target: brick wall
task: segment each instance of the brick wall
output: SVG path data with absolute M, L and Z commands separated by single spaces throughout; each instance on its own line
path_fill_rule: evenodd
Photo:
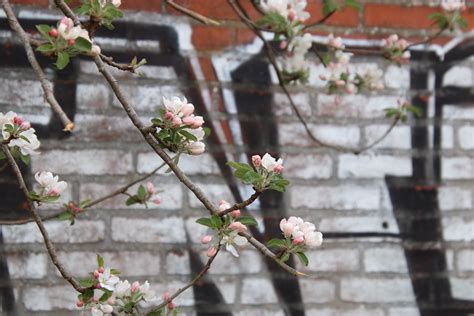
M 245 249 L 238 260 L 226 253 L 219 255 L 207 281 L 177 299 L 185 315 L 211 315 L 205 300 L 219 300 L 219 312 L 233 311 L 233 315 L 300 315 L 357 315 L 366 316 L 437 315 L 466 315 L 474 310 L 474 250 L 473 181 L 474 61 L 471 57 L 444 68 L 433 52 L 418 52 L 409 66 L 391 66 L 375 56 L 357 56 L 354 67 L 377 64 L 384 70 L 385 90 L 379 93 L 344 97 L 337 107 L 317 76 L 325 70 L 313 59 L 309 85 L 290 88 L 291 92 L 314 133 L 327 142 L 354 147 L 368 145 L 389 127 L 382 109 L 396 105 L 399 98 L 409 98 L 425 109 L 425 117 L 398 125 L 386 139 L 369 152 L 359 155 L 340 153 L 313 145 L 303 130 L 264 59 L 255 56 L 262 46 L 234 15 L 224 0 L 175 0 L 180 4 L 215 19 L 225 20 L 221 27 L 205 27 L 166 7 L 163 1 L 123 0 L 127 18 L 117 24 L 117 33 L 100 33 L 97 40 L 105 52 L 125 61 L 136 55 L 148 58 L 144 79 L 118 73 L 119 80 L 143 119 L 154 116 L 162 96 L 184 95 L 207 115 L 217 139 L 208 143 L 209 154 L 181 159 L 180 166 L 215 202 L 221 199 L 235 201 L 238 193 L 244 198 L 250 193 L 224 176 L 221 158 L 243 161 L 248 153 L 271 151 L 285 158 L 285 174 L 292 182 L 285 196 L 266 195 L 250 212 L 267 224 L 291 214 L 313 221 L 327 238 L 322 248 L 309 252 L 310 266 L 302 269 L 309 275 L 296 281 L 276 271 L 251 248 Z M 44 102 L 39 85 L 0 15 L 0 30 L 3 49 L 1 66 L 0 111 L 14 110 L 34 122 L 42 141 L 42 154 L 33 158 L 28 179 L 37 171 L 48 168 L 70 183 L 64 200 L 96 198 L 152 170 L 161 163 L 144 143 L 124 114 L 112 92 L 89 59 L 78 60 L 65 71 L 57 72 L 45 61 L 61 99 L 74 118 L 77 130 L 68 137 L 63 136 Z M 63 222 L 48 222 L 47 228 L 60 253 L 60 259 L 78 278 L 93 269 L 98 251 L 128 279 L 149 280 L 159 293 L 174 290 L 186 283 L 195 272 L 194 259 L 206 260 L 198 238 L 206 231 L 193 221 L 204 212 L 201 204 L 175 177 L 162 173 L 152 179 L 162 190 L 162 205 L 146 208 L 125 208 L 123 196 L 105 202 L 79 219 L 73 227 Z M 2 226 L 3 241 L 2 250 L 9 272 L 2 275 L 3 297 L 10 291 L 14 296 L 17 315 L 74 315 L 74 293 L 60 277 L 47 256 L 36 226 Z M 416 41 L 429 33 L 427 15 L 438 10 L 436 1 L 380 1 L 364 1 L 361 12 L 350 10 L 335 14 L 325 26 L 314 30 L 315 37 L 331 31 L 364 45 L 395 32 Z M 60 17 L 47 0 L 16 1 L 23 22 L 30 30 L 36 20 L 52 21 Z M 438 99 L 451 86 L 471 89 L 466 99 Z M 313 19 L 320 17 L 320 1 L 309 1 Z M 474 26 L 474 3 L 469 2 L 465 16 Z M 5 216 L 16 217 L 17 209 L 3 206 Z M 295 283 L 300 289 L 301 299 L 290 299 Z M 270 109 L 271 115 L 260 116 L 258 108 Z M 14 198 L 1 191 L 1 198 L 9 201 Z M 447 43 L 450 36 L 437 39 L 438 44 Z M 3 174 L 0 184 L 12 180 Z M 259 14 L 246 5 L 254 18 Z M 216 286 L 213 292 L 205 285 Z

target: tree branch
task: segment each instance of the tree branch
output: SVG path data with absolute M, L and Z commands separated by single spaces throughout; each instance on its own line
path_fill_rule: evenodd
M 30 42 L 30 37 L 24 30 L 16 17 L 8 0 L 2 0 L 3 8 L 6 14 L 11 29 L 15 31 L 19 36 L 26 52 L 27 58 L 40 82 L 43 90 L 46 101 L 48 102 L 52 110 L 64 126 L 64 131 L 72 131 L 74 127 L 74 123 L 70 120 L 56 99 L 52 90 L 52 86 L 50 82 L 43 71 L 36 58 Z
M 53 263 L 59 271 L 62 277 L 74 287 L 78 292 L 82 293 L 86 290 L 80 286 L 77 282 L 65 269 L 61 264 L 58 259 L 56 251 L 54 246 L 50 239 L 46 229 L 33 203 L 28 198 L 29 193 L 18 165 L 6 145 L 2 145 L 2 148 L 7 158 L 8 162 L 12 169 L 18 181 L 20 188 L 24 194 L 28 202 L 29 207 L 42 236 L 49 255 Z
M 214 20 L 204 16 L 198 13 L 179 5 L 172 0 L 165 0 L 166 4 L 167 4 L 172 7 L 176 10 L 200 22 L 206 25 L 214 26 L 218 26 L 221 24 L 220 23 Z
M 240 203 L 237 203 L 235 204 L 231 207 L 218 213 L 219 216 L 223 216 L 235 210 L 239 210 L 242 209 L 251 204 L 260 196 L 262 192 L 258 191 L 255 191 L 248 199 Z

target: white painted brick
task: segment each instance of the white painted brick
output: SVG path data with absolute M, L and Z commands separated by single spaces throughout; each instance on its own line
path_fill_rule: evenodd
M 133 170 L 132 159 L 131 153 L 122 151 L 112 150 L 72 150 L 70 151 L 56 150 L 44 152 L 40 155 L 32 157 L 32 168 L 34 172 L 44 170 L 51 170 L 56 174 L 69 174 L 92 175 L 115 174 L 125 174 Z
M 465 107 L 454 105 L 447 105 L 443 106 L 443 118 L 448 120 L 453 119 L 457 119 L 470 120 L 474 119 L 474 108 L 470 107 Z
M 322 141 L 334 145 L 355 147 L 359 144 L 360 136 L 360 129 L 356 126 L 317 125 L 319 126 L 310 126 L 311 133 Z M 301 124 L 297 123 L 293 123 L 289 124 L 280 124 L 278 129 L 280 142 L 284 146 L 315 146 L 315 144 L 309 137 Z
M 442 218 L 443 233 L 444 239 L 448 241 L 463 241 L 467 242 L 470 241 L 474 241 L 474 219 L 465 219 L 457 217 L 452 218 Z
M 106 195 L 107 195 L 116 190 L 126 184 L 118 184 L 114 183 L 108 184 L 86 183 L 80 183 L 80 200 L 87 200 L 85 199 L 95 200 Z M 125 203 L 127 196 L 123 195 L 119 195 L 112 198 L 106 200 L 97 205 L 102 209 L 119 208 L 126 208 Z
M 321 249 L 313 251 L 305 253 L 307 254 L 309 260 L 309 264 L 308 269 L 312 271 L 355 271 L 359 270 L 359 254 L 358 250 L 352 249 Z
M 414 307 L 407 307 L 405 308 L 391 308 L 390 307 L 388 316 L 420 316 L 420 312 L 419 312 L 418 308 Z
M 474 158 L 466 157 L 442 157 L 442 179 L 470 179 L 474 178 Z
M 111 115 L 105 116 L 94 114 L 89 115 L 81 114 L 76 114 L 74 118 L 75 127 L 74 132 L 72 135 L 75 140 L 86 141 L 112 142 L 118 139 L 122 141 L 142 141 L 142 136 L 141 135 L 128 118 L 124 117 L 110 116 Z
M 466 149 L 474 149 L 474 126 L 464 126 L 459 129 L 458 133 L 459 141 L 461 148 Z
M 412 165 L 410 157 L 397 157 L 385 155 L 361 155 L 345 154 L 340 156 L 339 157 L 339 167 L 338 174 L 339 178 L 383 178 L 387 175 L 404 176 L 408 176 L 412 174 Z
M 221 200 L 225 200 L 230 203 L 234 201 L 231 192 L 226 184 L 198 184 L 198 185 L 208 198 L 212 202 L 216 205 Z M 192 207 L 203 207 L 201 202 L 199 201 L 191 191 L 188 191 L 189 202 Z
M 109 104 L 109 89 L 103 84 L 96 83 L 92 84 L 84 84 L 80 83 L 82 84 L 78 84 L 76 91 L 76 100 L 77 104 L 80 109 L 95 110 L 104 110 L 108 108 Z M 96 132 L 97 128 L 93 131 Z
M 459 271 L 474 271 L 474 249 L 464 249 L 459 251 L 458 250 L 457 257 L 456 266 Z
M 51 286 L 46 287 L 34 286 L 29 286 L 25 288 L 23 295 L 23 302 L 26 308 L 31 311 L 49 311 L 54 309 L 77 310 L 75 303 L 77 300 L 77 292 L 69 285 Z
M 235 314 L 232 315 L 241 316 L 284 316 L 285 314 L 280 310 L 266 310 L 261 308 L 255 309 L 250 309 L 246 308 L 241 310 L 237 310 Z
M 330 76 L 330 71 L 325 67 L 321 64 L 310 63 L 310 71 L 308 81 L 309 84 L 313 86 L 320 87 L 324 87 L 328 84 L 326 80 L 321 80 L 320 75 L 322 75 L 328 77 Z
M 466 87 L 470 88 L 474 85 L 473 74 L 472 69 L 468 66 L 455 66 L 448 70 L 445 74 L 443 78 L 443 86 L 454 85 L 452 86 Z
M 200 243 L 201 241 L 202 236 L 209 234 L 210 230 L 209 228 L 203 225 L 197 224 L 196 221 L 198 217 L 196 217 L 186 218 L 185 223 L 186 230 L 192 243 Z
M 454 147 L 454 131 L 452 127 L 450 126 L 443 126 L 441 130 L 441 140 L 442 144 L 441 144 L 443 149 L 450 149 Z
M 384 108 L 391 107 L 396 105 L 399 97 L 385 96 L 374 96 L 368 97 L 361 95 L 345 95 L 340 98 L 340 105 L 335 104 L 334 95 L 328 95 L 320 94 L 318 97 L 318 103 L 317 107 L 319 116 L 336 117 L 370 118 L 374 118 L 385 117 Z
M 168 274 L 175 274 L 186 275 L 190 274 L 190 265 L 189 252 L 182 250 L 176 250 L 167 254 L 166 261 L 166 268 Z
M 218 288 L 223 297 L 225 302 L 228 304 L 234 304 L 236 299 L 237 291 L 236 286 L 236 282 L 229 282 L 225 280 L 218 279 L 216 280 L 214 279 L 215 284 Z
M 162 97 L 164 96 L 169 98 L 173 96 L 182 96 L 182 93 L 178 87 L 172 86 L 160 86 L 156 85 L 152 86 L 140 85 L 123 85 L 122 88 L 125 94 L 128 96 L 131 103 L 137 111 L 147 111 L 156 112 L 159 108 L 163 107 L 162 101 Z M 113 102 L 114 106 L 121 107 L 120 103 L 116 97 L 114 97 Z M 194 100 L 187 100 L 192 103 Z
M 275 303 L 279 301 L 278 300 L 272 284 L 268 279 L 255 278 L 251 279 L 244 279 L 242 283 L 241 297 L 241 301 L 243 304 L 256 305 L 271 303 Z
M 474 278 L 470 277 L 472 278 L 450 278 L 451 288 L 453 297 L 457 299 L 472 300 L 474 300 Z
M 457 187 L 443 186 L 438 189 L 438 198 L 440 209 L 444 211 L 452 210 L 456 210 L 469 209 L 472 207 L 472 192 L 467 188 Z
M 73 226 L 68 225 L 66 222 L 46 222 L 45 226 L 51 240 L 57 243 L 77 243 L 96 242 L 104 239 L 105 231 L 105 224 L 101 221 L 95 221 L 77 220 Z M 8 243 L 32 243 L 43 242 L 42 237 L 35 223 L 30 223 L 16 226 L 6 226 L 2 228 L 5 242 Z
M 182 155 L 179 162 L 179 166 L 185 174 L 190 175 L 197 175 L 220 174 L 220 171 L 217 164 L 213 158 L 210 154 L 205 154 L 197 156 Z M 162 164 L 163 161 L 153 152 L 148 153 L 139 153 L 138 158 L 137 169 L 139 173 L 148 173 L 150 172 Z M 163 167 L 163 171 L 167 169 L 167 167 Z
M 307 315 L 328 316 L 383 316 L 385 315 L 383 310 L 379 308 L 368 308 L 361 306 L 357 308 L 347 309 L 341 309 L 325 308 L 307 309 Z
M 322 219 L 319 228 L 323 233 L 326 231 L 331 232 L 335 231 L 340 232 L 385 232 L 398 233 L 398 227 L 395 219 L 391 218 L 386 218 L 381 214 L 376 216 L 366 217 L 347 217 L 325 218 Z M 383 228 L 384 221 L 388 226 L 388 228 Z
M 46 106 L 43 96 L 43 91 L 40 82 L 35 80 L 22 80 L 6 78 L 0 78 L 0 103 L 3 103 L 11 105 L 26 106 Z
M 46 254 L 42 253 L 12 253 L 7 255 L 8 271 L 10 278 L 17 279 L 40 279 L 46 276 L 47 270 L 47 263 L 49 258 Z
M 373 248 L 367 249 L 364 253 L 364 261 L 365 271 L 370 272 L 386 272 L 407 273 L 408 271 L 406 260 L 404 252 L 402 248 Z
M 292 114 L 293 110 L 286 95 L 282 93 L 274 93 L 274 114 L 278 116 L 283 116 Z M 292 93 L 292 98 L 296 105 L 300 113 L 305 116 L 311 116 L 311 101 L 308 93 Z
M 411 132 L 409 126 L 398 126 L 393 129 L 381 142 L 377 144 L 374 148 L 384 148 L 407 149 L 411 149 Z M 371 145 L 377 140 L 389 129 L 389 125 L 373 125 L 365 128 L 365 136 L 366 140 L 364 145 Z
M 254 251 L 244 250 L 241 248 L 239 248 L 240 257 L 238 259 L 226 251 L 221 251 L 214 261 L 214 262 L 210 270 L 210 274 L 215 275 L 229 274 L 238 275 L 243 274 L 258 273 L 262 270 L 262 266 L 261 257 L 258 253 Z M 204 255 L 206 250 L 204 249 L 202 252 L 204 261 Z M 249 248 L 250 246 L 245 247 Z
M 386 72 L 384 77 L 385 83 L 385 87 L 393 89 L 408 89 L 410 86 L 410 71 L 409 66 L 401 66 L 391 65 L 387 67 Z
M 303 278 L 299 281 L 304 304 L 313 303 L 325 303 L 333 301 L 335 298 L 336 288 L 334 283 L 329 281 L 323 280 L 317 280 L 311 279 Z
M 183 219 L 173 216 L 161 219 L 153 218 L 141 219 L 133 218 L 116 217 L 112 219 L 112 237 L 114 241 L 133 242 L 153 243 L 156 242 L 168 242 L 179 243 L 186 242 Z
M 354 302 L 375 303 L 411 302 L 414 302 L 414 296 L 410 279 L 379 279 L 357 278 L 346 278 L 341 280 L 341 298 L 346 301 Z
M 368 210 L 373 209 L 378 209 L 380 200 L 380 192 L 379 188 L 371 186 L 341 185 L 340 186 L 328 187 L 323 186 L 315 187 L 310 187 L 294 186 L 291 190 L 291 206 L 295 208 L 300 208 L 302 207 L 315 209 L 330 208 L 346 210 L 355 209 L 364 209 Z
M 333 165 L 332 158 L 328 155 L 297 154 L 295 155 L 285 155 L 285 163 L 284 161 L 285 174 L 286 176 L 304 179 L 312 179 L 317 178 L 326 179 L 331 177 Z
M 97 253 L 92 251 L 88 252 L 69 252 L 60 251 L 58 254 L 58 258 L 61 263 L 67 271 L 71 273 L 75 277 L 80 277 L 82 278 L 88 276 L 89 273 L 95 271 L 97 268 Z M 114 263 L 107 260 L 105 260 L 105 264 L 107 267 L 111 267 L 115 268 Z M 56 269 L 56 275 L 60 275 Z M 101 256 L 104 256 L 104 253 L 100 253 Z

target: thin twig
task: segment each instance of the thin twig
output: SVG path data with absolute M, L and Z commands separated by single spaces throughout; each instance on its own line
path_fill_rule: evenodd
M 125 194 L 128 189 L 132 186 L 140 182 L 145 180 L 154 174 L 163 167 L 165 166 L 165 162 L 160 165 L 151 172 L 137 179 L 114 191 L 110 193 L 91 202 L 84 207 L 84 209 L 90 208 L 102 202 L 120 194 Z M 33 218 L 25 218 L 27 219 L 11 220 L 0 220 L 0 225 L 20 225 L 35 221 Z M 43 222 L 44 221 L 55 219 L 65 211 L 61 211 L 54 214 L 46 216 L 41 218 Z
M 206 264 L 200 272 L 187 284 L 183 287 L 179 289 L 169 297 L 170 298 L 159 305 L 155 307 L 152 308 L 154 309 L 147 314 L 148 315 L 164 307 L 174 299 L 186 290 L 192 286 L 203 277 L 210 268 L 212 263 L 217 256 L 219 252 L 221 247 L 219 246 L 215 255 L 209 258 Z
M 113 57 L 110 57 L 103 54 L 100 54 L 100 58 L 107 64 L 111 66 L 120 70 L 129 72 L 133 73 L 137 73 L 135 71 L 135 68 L 129 64 L 126 64 L 114 62 Z
M 223 216 L 233 211 L 242 209 L 251 204 L 260 196 L 262 192 L 260 191 L 255 191 L 248 199 L 240 203 L 237 203 L 232 206 L 229 208 L 218 213 L 219 216 Z
M 413 43 L 407 46 L 404 51 L 408 51 L 412 47 L 424 44 L 426 44 L 432 41 L 436 38 L 440 36 L 447 28 L 442 28 L 439 30 L 434 34 L 426 38 L 425 40 L 418 42 Z
M 325 15 L 321 18 L 319 20 L 307 25 L 302 29 L 305 30 L 312 27 L 320 25 L 324 23 L 330 18 L 338 11 L 336 10 L 334 10 Z
M 42 236 L 49 255 L 53 263 L 56 267 L 60 273 L 63 278 L 73 286 L 78 292 L 82 293 L 86 290 L 80 286 L 77 282 L 65 269 L 60 263 L 54 246 L 50 239 L 46 229 L 33 203 L 28 198 L 29 193 L 18 165 L 6 145 L 3 145 L 2 148 L 7 158 L 8 162 L 12 169 L 18 181 L 18 183 L 28 202 L 29 207 L 31 212 L 38 227 Z
M 215 26 L 219 26 L 220 24 L 219 22 L 204 16 L 198 13 L 184 7 L 175 3 L 173 0 L 166 0 L 165 2 L 172 7 L 178 11 L 202 23 L 206 25 Z
M 10 25 L 11 29 L 18 33 L 26 52 L 27 58 L 38 78 L 41 84 L 44 94 L 46 100 L 49 104 L 52 110 L 64 126 L 64 131 L 72 131 L 74 127 L 74 123 L 69 119 L 67 115 L 59 104 L 54 95 L 50 81 L 47 78 L 36 58 L 32 47 L 30 43 L 30 37 L 24 30 L 16 17 L 8 0 L 2 0 L 2 4 Z

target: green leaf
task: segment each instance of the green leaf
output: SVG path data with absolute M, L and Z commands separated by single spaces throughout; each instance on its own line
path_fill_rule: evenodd
M 52 38 L 50 36 L 49 33 L 50 29 L 51 31 L 51 27 L 48 25 L 42 24 L 40 25 L 36 25 L 36 28 L 42 36 L 48 39 L 48 40 Z
M 411 105 L 406 105 L 405 107 L 407 111 L 411 112 L 418 118 L 420 118 L 423 114 L 423 109 L 417 106 Z
M 94 286 L 96 282 L 95 279 L 91 279 L 87 278 L 89 279 L 81 279 L 79 282 L 79 283 L 82 287 L 89 288 Z
M 281 261 L 285 262 L 289 260 L 290 256 L 290 255 L 289 253 L 285 253 L 280 259 Z
M 59 195 L 55 196 L 47 196 L 42 198 L 41 200 L 44 202 L 49 203 L 57 201 L 60 197 Z
M 104 267 L 104 261 L 103 257 L 98 254 L 97 255 L 97 260 L 98 266 L 99 268 Z
M 267 242 L 267 246 L 270 248 L 279 248 L 286 249 L 287 247 L 287 245 L 286 240 L 274 238 Z
M 75 41 L 74 48 L 78 50 L 83 53 L 88 53 L 91 51 L 92 45 L 88 40 L 82 37 L 78 37 Z
M 126 201 L 126 206 L 129 206 L 137 203 L 141 203 L 141 202 L 138 198 L 138 197 L 134 195 L 134 196 L 129 197 Z
M 323 0 L 323 15 L 327 15 L 333 12 L 334 11 L 338 10 L 339 8 L 338 4 L 333 0 Z
M 211 129 L 208 127 L 203 127 L 204 134 L 204 138 L 208 137 L 211 133 Z
M 57 216 L 57 220 L 61 221 L 70 220 L 70 219 L 72 215 L 70 211 L 66 211 L 62 213 Z
M 122 273 L 118 270 L 113 268 L 111 269 L 110 270 L 111 274 L 115 275 L 119 275 Z
M 94 289 L 88 288 L 90 289 L 86 289 L 84 293 L 80 295 L 79 296 L 80 299 L 86 303 L 88 302 L 93 298 L 94 294 Z
M 297 257 L 298 257 L 300 261 L 304 266 L 308 266 L 309 261 L 306 255 L 302 252 L 297 252 L 295 253 Z
M 362 7 L 360 3 L 356 0 L 345 0 L 345 4 L 347 7 L 351 7 L 359 11 L 363 8 Z
M 223 222 L 220 216 L 216 215 L 212 215 L 211 218 L 211 220 L 213 227 L 217 228 L 221 228 L 223 226 Z
M 257 226 L 258 224 L 254 217 L 250 216 L 241 216 L 237 218 L 236 221 L 240 222 L 245 225 L 248 226 Z
M 27 155 L 22 155 L 21 153 L 20 158 L 25 165 L 29 165 L 30 159 L 31 158 Z
M 200 218 L 196 220 L 196 223 L 212 228 L 214 228 L 213 223 L 210 218 Z
M 40 46 L 36 48 L 36 51 L 40 52 L 46 55 L 49 55 L 55 51 L 55 47 L 51 44 L 47 43 L 47 44 L 40 45 Z
M 82 208 L 86 208 L 92 201 L 89 199 L 85 199 L 87 200 L 82 200 L 84 201 L 80 202 L 79 207 Z
M 151 121 L 153 125 L 158 126 L 160 126 L 162 122 L 162 120 L 157 118 L 153 118 Z
M 257 26 L 261 27 L 262 28 L 267 28 L 272 30 L 272 32 L 278 33 L 282 33 L 286 31 L 289 27 L 289 24 L 287 19 L 281 15 L 277 13 L 268 13 L 256 22 Z
M 385 114 L 385 116 L 388 118 L 400 116 L 401 112 L 400 109 L 396 108 L 386 108 L 385 110 L 384 108 Z
M 196 136 L 195 136 L 189 132 L 185 130 L 180 130 L 179 133 L 183 135 L 186 139 L 193 141 L 197 141 L 198 140 Z
M 101 289 L 105 292 L 104 293 L 99 299 L 100 302 L 104 302 L 106 301 L 112 296 L 113 292 L 114 291 L 105 290 L 107 289 Z
M 65 68 L 68 65 L 70 61 L 70 57 L 68 53 L 64 52 L 59 52 L 57 58 L 55 65 L 59 70 L 61 70 Z
M 140 201 L 144 201 L 146 197 L 147 193 L 145 187 L 142 185 L 140 185 L 137 192 L 137 196 Z

